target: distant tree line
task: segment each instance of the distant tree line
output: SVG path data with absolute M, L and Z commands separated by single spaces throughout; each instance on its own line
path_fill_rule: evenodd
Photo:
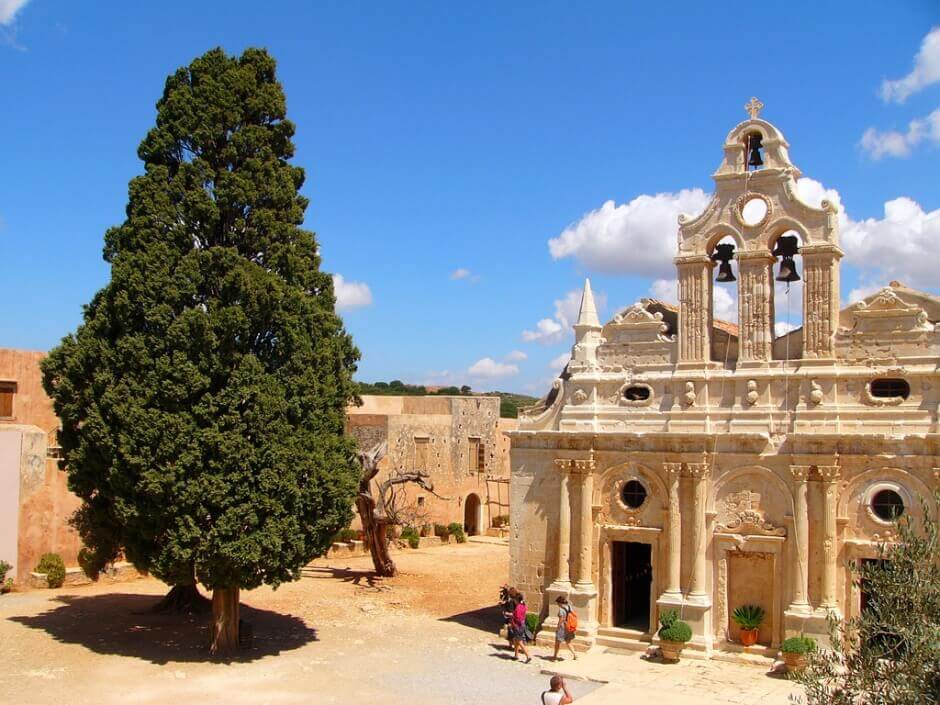
M 520 408 L 535 403 L 536 399 L 533 397 L 505 392 L 474 392 L 469 385 L 451 386 L 429 389 L 423 385 L 404 384 L 401 380 L 393 380 L 389 382 L 380 381 L 371 383 L 357 382 L 359 395 L 419 396 L 428 395 L 451 396 L 500 396 L 500 417 L 505 418 L 517 418 Z

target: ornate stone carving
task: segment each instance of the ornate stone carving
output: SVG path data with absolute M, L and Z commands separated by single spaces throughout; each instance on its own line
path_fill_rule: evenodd
M 710 464 L 707 462 L 701 462 L 699 463 L 685 463 L 685 467 L 689 477 L 695 480 L 700 480 L 704 479 L 709 475 L 710 469 Z
M 685 391 L 683 397 L 686 405 L 690 407 L 695 405 L 696 399 L 696 394 L 694 382 L 688 381 L 685 384 Z
M 886 397 L 875 397 L 871 391 L 871 386 L 873 379 L 865 382 L 862 393 L 862 400 L 868 405 L 880 407 L 901 405 L 905 400 L 904 396 Z M 907 372 L 904 368 L 897 370 L 891 370 L 888 374 L 893 376 L 902 377 L 906 376 Z
M 819 405 L 823 400 L 823 392 L 821 387 L 816 380 L 811 380 L 810 385 L 810 390 L 809 399 L 812 404 Z
M 721 504 L 721 510 L 719 514 L 721 522 L 716 525 L 716 531 L 751 535 L 782 536 L 786 535 L 786 529 L 775 525 L 766 519 L 760 508 L 760 494 L 748 490 L 743 490 L 726 496 Z
M 752 406 L 756 404 L 759 398 L 759 395 L 757 389 L 757 382 L 754 380 L 748 380 L 747 385 L 746 400 L 748 404 Z
M 773 210 L 773 205 L 771 200 L 766 196 L 762 194 L 753 192 L 745 192 L 734 202 L 733 213 L 738 222 L 742 225 L 749 228 L 757 228 L 765 224 L 770 220 Z M 764 215 L 759 221 L 752 223 L 747 222 L 744 218 L 743 213 L 743 209 L 747 203 L 755 199 L 760 200 L 765 204 L 766 208 Z
M 652 386 L 643 382 L 628 381 L 621 386 L 618 390 L 615 398 L 617 403 L 624 406 L 635 407 L 647 407 L 652 405 L 654 398 L 654 390 Z M 639 387 L 647 390 L 648 394 L 647 398 L 643 399 L 628 399 L 625 395 L 627 389 L 633 387 Z
M 579 388 L 574 393 L 572 396 L 572 400 L 575 405 L 579 405 L 585 403 L 588 399 L 588 395 L 584 390 Z
M 817 465 L 815 467 L 820 480 L 824 482 L 836 482 L 841 476 L 841 465 Z
M 790 465 L 789 470 L 795 482 L 804 482 L 808 480 L 812 466 L 806 465 Z

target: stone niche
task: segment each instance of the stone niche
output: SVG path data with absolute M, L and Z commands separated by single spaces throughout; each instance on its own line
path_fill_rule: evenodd
M 734 609 L 743 605 L 756 605 L 763 608 L 766 616 L 759 630 L 758 643 L 769 647 L 773 640 L 774 568 L 775 558 L 773 553 L 749 551 L 729 553 L 727 560 L 728 566 L 727 590 L 729 598 L 729 607 L 726 628 L 732 641 L 740 641 L 740 629 L 731 617 Z

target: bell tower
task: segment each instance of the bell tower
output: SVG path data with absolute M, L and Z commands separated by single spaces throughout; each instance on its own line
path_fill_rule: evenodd
M 759 117 L 763 104 L 754 97 L 745 107 L 750 117 L 730 130 L 723 145 L 724 157 L 714 176 L 715 194 L 703 212 L 696 216 L 679 215 L 678 253 L 675 260 L 679 282 L 679 366 L 685 368 L 711 365 L 712 307 L 713 276 L 716 261 L 720 263 L 718 281 L 735 281 L 730 264 L 732 258 L 738 268 L 738 367 L 767 365 L 774 357 L 774 281 L 804 281 L 802 358 L 832 358 L 839 303 L 839 274 L 838 219 L 836 206 L 824 200 L 819 209 L 800 200 L 796 186 L 802 172 L 790 161 L 786 139 L 774 125 Z M 799 273 L 795 255 L 802 258 L 803 272 Z M 719 241 L 735 243 L 717 248 Z

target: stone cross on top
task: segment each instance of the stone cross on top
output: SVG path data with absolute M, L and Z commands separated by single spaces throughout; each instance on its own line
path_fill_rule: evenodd
M 758 118 L 760 111 L 763 109 L 764 105 L 758 98 L 752 97 L 748 103 L 744 106 L 746 111 L 749 113 L 751 119 L 755 119 Z

